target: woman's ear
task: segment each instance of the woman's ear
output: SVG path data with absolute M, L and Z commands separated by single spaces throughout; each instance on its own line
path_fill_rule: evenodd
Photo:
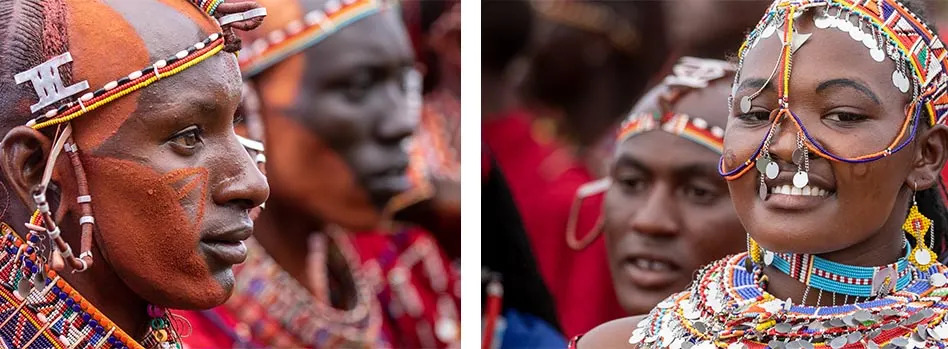
M 948 127 L 938 123 L 920 134 L 917 140 L 914 157 L 913 168 L 907 179 L 906 185 L 910 188 L 914 188 L 917 184 L 917 190 L 923 190 L 935 186 L 941 176 L 942 171 L 948 158 Z
M 30 193 L 33 186 L 41 182 L 44 170 L 46 159 L 49 154 L 52 144 L 51 140 L 45 134 L 26 126 L 17 126 L 9 131 L 0 143 L 0 167 L 6 180 L 23 203 L 29 207 L 33 206 L 33 200 Z

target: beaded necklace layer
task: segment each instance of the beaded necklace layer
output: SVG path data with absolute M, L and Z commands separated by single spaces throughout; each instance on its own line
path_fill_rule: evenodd
M 373 293 L 374 289 L 362 274 L 353 248 L 342 233 L 326 233 L 327 238 L 314 250 L 319 265 L 325 267 L 328 256 L 328 243 L 334 244 L 342 254 L 354 281 L 357 297 L 355 306 L 349 310 L 340 310 L 331 305 L 328 276 L 325 271 L 321 271 L 317 283 L 323 287 L 314 293 L 302 285 L 280 267 L 255 240 L 251 239 L 246 242 L 248 249 L 248 258 L 243 264 L 234 267 L 235 277 L 238 281 L 233 295 L 221 308 L 232 313 L 240 323 L 236 327 L 249 329 L 249 340 L 269 346 L 303 346 L 317 348 L 367 348 L 380 346 L 381 315 Z M 216 310 L 210 310 L 202 313 L 213 320 L 217 317 Z M 234 333 L 231 337 L 238 338 L 242 335 Z M 232 328 L 221 328 L 232 333 Z
M 162 309 L 149 309 L 156 317 L 152 321 L 149 332 L 141 342 L 137 342 L 97 309 L 47 265 L 41 269 L 38 261 L 41 249 L 29 241 L 39 242 L 37 235 L 31 235 L 27 241 L 22 241 L 8 225 L 0 223 L 0 313 L 0 343 L 2 347 L 19 348 L 33 347 L 62 349 L 81 348 L 181 348 L 180 337 L 169 319 L 170 313 Z
M 765 291 L 766 283 L 759 266 L 750 271 L 745 268 L 746 252 L 717 261 L 699 271 L 692 287 L 687 291 L 675 294 L 658 304 L 633 332 L 629 342 L 643 348 L 730 348 L 835 348 L 948 348 L 948 325 L 941 321 L 948 310 L 948 287 L 938 286 L 932 281 L 943 277 L 948 270 L 944 265 L 935 264 L 926 270 L 920 270 L 913 265 L 908 266 L 911 277 L 906 287 L 893 293 L 861 302 L 836 306 L 806 306 L 780 300 Z
M 902 289 L 907 286 L 911 279 L 911 275 L 908 261 L 910 250 L 906 249 L 905 256 L 890 264 L 876 267 L 865 267 L 846 265 L 827 260 L 815 255 L 783 253 L 764 251 L 764 263 L 797 280 L 809 287 L 855 297 L 871 297 Z

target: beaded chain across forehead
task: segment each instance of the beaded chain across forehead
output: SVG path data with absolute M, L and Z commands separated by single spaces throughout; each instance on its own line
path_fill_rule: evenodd
M 774 111 L 771 126 L 754 155 L 732 170 L 724 168 L 723 157 L 718 169 L 727 180 L 734 180 L 749 171 L 766 153 L 766 145 L 784 117 L 788 118 L 799 128 L 801 140 L 809 150 L 822 157 L 836 161 L 855 163 L 875 161 L 899 151 L 914 138 L 923 111 L 927 111 L 929 125 L 944 123 L 948 117 L 948 53 L 942 40 L 913 13 L 897 0 L 780 0 L 775 2 L 757 26 L 748 36 L 739 53 L 741 67 L 748 51 L 760 41 L 777 33 L 783 43 L 779 60 L 770 79 L 775 78 L 779 109 Z M 789 84 L 793 53 L 805 43 L 812 33 L 799 33 L 793 25 L 802 15 L 812 10 L 816 29 L 834 28 L 848 33 L 850 37 L 866 46 L 871 57 L 879 63 L 887 57 L 897 64 L 891 81 L 902 93 L 911 93 L 912 98 L 898 136 L 884 149 L 868 154 L 852 157 L 837 155 L 825 148 L 807 130 L 800 119 L 790 108 Z M 750 110 L 750 102 L 759 95 L 759 92 L 741 98 L 739 105 L 742 113 Z M 734 82 L 736 87 L 740 79 L 740 68 Z M 733 94 L 728 107 L 733 106 Z

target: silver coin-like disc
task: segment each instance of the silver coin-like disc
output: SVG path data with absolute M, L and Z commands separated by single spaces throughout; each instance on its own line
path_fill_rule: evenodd
M 766 166 L 766 168 L 765 173 L 768 179 L 774 179 L 778 176 L 780 171 L 777 163 L 773 161 L 770 161 Z
M 644 330 L 638 329 L 634 331 L 633 332 L 633 333 L 629 340 L 630 345 L 631 344 L 637 344 L 641 343 L 644 339 L 645 338 L 645 334 Z
M 875 37 L 870 33 L 865 33 L 867 34 L 863 37 L 862 42 L 866 48 L 871 49 L 877 49 L 878 47 Z
M 670 349 L 680 349 L 682 348 L 682 344 L 686 341 L 685 340 L 684 338 L 678 338 L 674 340 L 669 346 Z
M 772 264 L 775 256 L 773 252 L 769 251 L 765 251 L 763 257 L 765 265 L 769 265 L 768 266 Z
M 945 286 L 948 282 L 948 277 L 941 273 L 935 273 L 930 276 L 929 280 L 931 285 L 936 287 L 940 287 Z
M 772 25 L 768 25 L 763 31 L 761 34 L 762 39 L 763 38 L 768 38 L 773 35 L 776 31 L 776 27 Z
M 851 344 L 859 342 L 863 337 L 861 333 L 859 332 L 852 332 L 847 336 L 847 340 L 848 344 Z
M 729 345 L 728 345 L 727 349 L 745 349 L 747 348 L 746 345 L 740 342 L 736 342 Z
M 908 93 L 910 86 L 910 82 L 908 78 L 902 73 L 898 71 L 894 71 L 892 75 L 893 84 L 903 93 Z
M 861 31 L 858 27 L 855 27 L 849 31 L 849 34 L 852 39 L 858 41 L 862 41 L 862 40 L 865 35 L 865 33 Z
M 39 272 L 35 274 L 34 275 L 32 279 L 33 287 L 37 289 L 41 289 L 45 288 L 46 284 L 46 278 L 44 273 Z
M 757 159 L 755 166 L 758 171 L 762 174 L 766 174 L 766 169 L 768 165 L 771 161 L 768 157 L 764 156 Z
M 740 108 L 742 113 L 746 113 L 750 111 L 752 105 L 751 102 L 751 97 L 749 96 L 745 96 L 741 98 L 740 103 Z
M 885 58 L 885 54 L 884 51 L 878 48 L 871 48 L 869 54 L 870 52 L 870 56 L 876 61 L 879 62 L 883 62 Z
M 29 297 L 30 292 L 32 291 L 32 286 L 30 280 L 27 278 L 23 278 L 19 280 L 17 288 L 17 292 L 24 298 Z
M 853 27 L 852 23 L 848 20 L 843 19 L 839 19 L 838 22 L 838 29 L 844 31 L 844 32 L 848 32 L 853 29 Z
M 843 347 L 848 343 L 848 339 L 844 336 L 842 337 L 837 337 L 831 340 L 829 344 L 834 349 L 839 349 Z
M 927 265 L 931 263 L 932 262 L 931 253 L 929 250 L 925 249 L 918 249 L 914 254 L 915 259 L 919 264 L 923 265 Z
M 796 188 L 803 188 L 807 185 L 809 180 L 808 177 L 808 173 L 804 171 L 799 171 L 794 175 L 793 179 L 793 183 Z
M 804 162 L 805 151 L 801 148 L 798 148 L 793 151 L 791 158 L 794 164 L 799 166 L 803 164 Z
M 824 15 L 817 15 L 819 16 L 814 16 L 814 24 L 817 28 L 824 29 L 830 27 L 831 23 L 832 22 L 830 18 Z
M 898 337 L 891 340 L 890 343 L 891 344 L 897 347 L 903 348 L 909 345 L 909 340 L 906 338 L 902 337 Z

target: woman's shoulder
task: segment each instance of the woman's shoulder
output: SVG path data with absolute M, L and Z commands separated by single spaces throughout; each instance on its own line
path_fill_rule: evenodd
M 607 322 L 596 327 L 587 333 L 575 339 L 571 342 L 570 348 L 582 349 L 595 348 L 633 348 L 634 346 L 629 343 L 629 338 L 639 322 L 643 320 L 646 315 L 637 315 L 618 319 Z

